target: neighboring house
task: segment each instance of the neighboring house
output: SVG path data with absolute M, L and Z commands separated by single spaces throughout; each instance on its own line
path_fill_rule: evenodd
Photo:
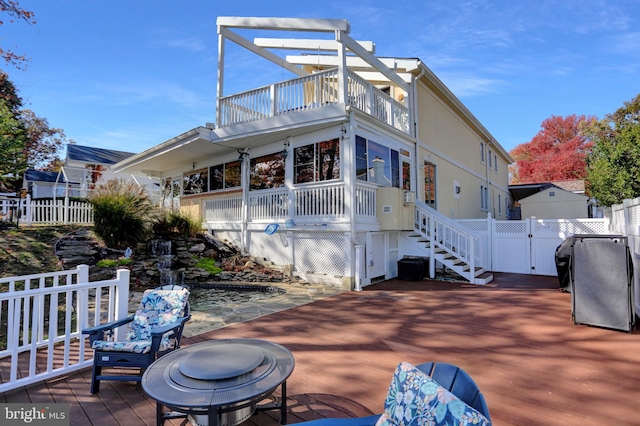
M 32 198 L 49 198 L 62 195 L 66 180 L 58 172 L 31 170 L 26 170 L 23 179 L 23 187 L 30 194 Z M 56 191 L 56 187 L 61 190 Z
M 115 172 L 142 173 L 161 179 L 165 202 L 202 216 L 207 230 L 234 243 L 246 253 L 265 258 L 279 265 L 290 265 L 295 273 L 309 280 L 352 288 L 398 275 L 398 261 L 407 255 L 430 257 L 429 272 L 433 276 L 436 259 L 473 282 L 486 282 L 478 240 L 471 231 L 452 219 L 487 217 L 488 212 L 498 219 L 506 219 L 510 203 L 507 166 L 513 159 L 486 129 L 421 60 L 408 58 L 377 58 L 374 43 L 351 39 L 348 20 L 220 17 L 217 22 L 219 43 L 216 122 L 195 128 L 114 165 Z M 267 76 L 265 60 L 277 65 L 277 75 L 292 75 L 292 79 L 227 96 L 225 71 L 232 76 L 233 66 L 226 63 L 225 49 L 229 40 L 256 54 L 255 69 Z M 252 42 L 234 30 L 255 30 L 262 37 L 267 30 L 283 31 L 295 38 L 255 38 Z M 323 38 L 306 39 L 310 31 Z
M 73 197 L 86 197 L 97 185 L 119 177 L 126 180 L 132 180 L 145 187 L 152 195 L 159 192 L 158 180 L 143 174 L 115 174 L 111 167 L 116 163 L 134 155 L 134 153 L 84 146 L 73 144 L 67 144 L 67 151 L 63 166 L 59 172 L 47 172 L 32 170 L 26 170 L 22 187 L 34 198 L 62 197 L 66 196 Z

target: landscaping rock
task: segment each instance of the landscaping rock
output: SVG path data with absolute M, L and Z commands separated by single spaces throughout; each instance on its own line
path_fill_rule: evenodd
M 119 260 L 125 258 L 125 251 L 102 246 L 91 231 L 82 230 L 63 237 L 56 245 L 56 252 L 65 269 L 73 269 L 82 264 L 90 265 L 90 281 L 114 279 L 118 268 L 128 268 L 131 272 L 132 287 L 138 290 L 159 286 L 167 277 L 180 283 L 231 282 L 306 283 L 297 277 L 288 275 L 274 268 L 270 268 L 263 262 L 259 263 L 241 255 L 232 247 L 208 234 L 200 234 L 187 240 L 176 234 L 166 235 L 148 242 L 138 244 L 132 249 L 131 258 L 132 262 L 125 265 L 110 267 L 101 267 L 96 264 L 103 259 Z M 216 275 L 195 266 L 201 258 L 216 259 L 216 264 L 224 270 Z M 171 255 L 161 256 L 157 252 L 158 244 L 152 243 L 159 240 L 171 242 Z M 159 270 L 169 267 L 169 271 Z

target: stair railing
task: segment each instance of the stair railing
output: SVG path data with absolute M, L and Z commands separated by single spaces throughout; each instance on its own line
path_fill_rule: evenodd
M 437 248 L 445 252 L 449 255 L 468 265 L 470 272 L 469 280 L 472 281 L 475 276 L 475 268 L 477 263 L 477 256 L 480 255 L 480 237 L 464 226 L 449 218 L 422 202 L 423 201 L 415 200 L 415 231 L 430 241 L 430 269 L 429 273 L 431 278 L 435 278 L 435 253 Z

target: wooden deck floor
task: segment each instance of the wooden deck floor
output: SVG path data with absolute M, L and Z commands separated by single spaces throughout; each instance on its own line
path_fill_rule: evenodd
M 426 281 L 420 282 L 390 281 L 366 287 L 363 292 L 351 292 L 183 340 L 185 345 L 210 339 L 238 337 L 267 339 L 283 345 L 293 352 L 297 364 L 288 382 L 289 424 L 316 418 L 360 416 L 380 412 L 394 368 L 401 360 L 410 362 L 441 361 L 459 365 L 471 375 L 486 396 L 494 425 L 639 425 L 640 389 L 640 331 L 624 332 L 573 324 L 570 316 L 571 294 L 559 292 L 557 278 L 497 273 L 493 282 L 485 286 Z M 137 386 L 126 382 L 104 382 L 98 395 L 89 395 L 90 371 L 86 371 L 0 395 L 0 402 L 60 402 L 71 403 L 71 425 L 155 425 L 155 405 Z M 277 425 L 279 417 L 276 411 L 251 417 L 244 425 Z

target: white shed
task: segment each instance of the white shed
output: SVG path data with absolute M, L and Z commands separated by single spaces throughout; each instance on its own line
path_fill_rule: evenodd
M 539 192 L 522 199 L 519 202 L 521 206 L 521 218 L 534 217 L 544 219 L 571 219 L 588 218 L 588 208 L 589 196 L 582 194 L 578 194 L 552 186 Z

